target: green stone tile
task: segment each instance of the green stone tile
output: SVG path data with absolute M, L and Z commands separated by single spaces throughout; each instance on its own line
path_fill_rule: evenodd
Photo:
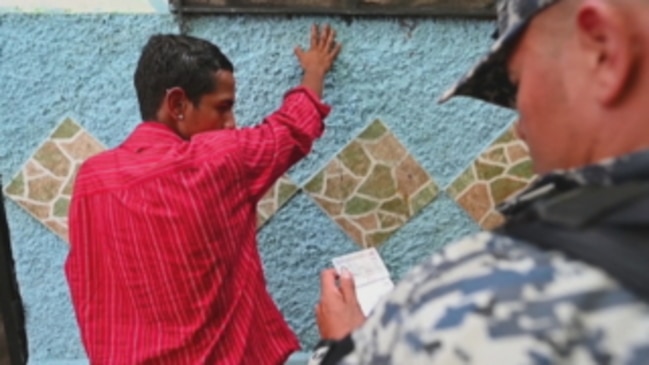
M 68 212 L 69 210 L 70 200 L 62 197 L 57 200 L 54 205 L 54 216 L 59 217 L 67 217 Z
M 454 198 L 458 196 L 467 188 L 475 182 L 476 180 L 472 167 L 471 166 L 463 172 L 452 184 L 448 189 L 448 193 Z
M 371 173 L 360 188 L 358 192 L 375 198 L 383 199 L 391 197 L 396 194 L 396 182 L 392 176 L 391 168 L 381 165 L 376 165 Z
M 378 120 L 376 120 L 362 132 L 358 137 L 365 140 L 374 140 L 379 139 L 385 132 L 386 134 L 387 128 L 383 124 L 383 123 Z
M 396 230 L 397 229 L 386 232 L 378 232 L 370 234 L 366 236 L 366 241 L 367 243 L 370 247 L 377 246 L 386 241 Z
M 502 218 L 493 211 L 494 205 L 501 203 L 506 199 L 519 192 L 528 185 L 527 181 L 534 177 L 532 166 L 527 150 L 524 145 L 517 137 L 514 129 L 510 128 L 491 144 L 473 163 L 471 167 L 464 172 L 462 176 L 452 183 L 447 192 L 484 228 L 491 228 L 501 222 Z
M 341 201 L 331 201 L 318 197 L 312 196 L 312 197 L 322 209 L 326 211 L 330 217 L 337 216 L 342 214 L 344 207 L 344 203 Z
M 371 143 L 364 143 L 365 149 L 373 161 L 392 167 L 402 162 L 408 153 L 405 147 L 400 142 L 394 134 L 388 132 L 379 139 Z
M 480 161 L 476 161 L 475 167 L 479 179 L 488 181 L 492 179 L 501 175 L 505 170 L 505 168 L 500 166 L 488 164 Z
M 268 220 L 268 218 L 264 216 L 263 215 L 258 213 L 257 216 L 257 229 L 259 229 L 263 227 Z
M 339 160 L 351 171 L 358 176 L 365 176 L 368 172 L 371 167 L 371 161 L 364 150 L 362 146 L 357 141 L 353 141 L 341 152 L 339 156 Z
M 106 149 L 97 140 L 87 133 L 80 133 L 74 140 L 67 142 L 60 142 L 59 144 L 63 150 L 65 152 L 75 160 L 79 161 L 83 161 L 92 156 L 101 152 Z
M 523 178 L 528 179 L 532 178 L 535 174 L 533 168 L 533 164 L 531 160 L 526 160 L 514 166 L 509 169 L 508 174 L 511 175 Z
M 257 227 L 260 228 L 269 221 L 286 202 L 294 195 L 297 190 L 297 188 L 287 177 L 283 176 L 267 191 L 258 203 L 257 207 L 258 223 Z
M 374 201 L 357 196 L 354 196 L 351 200 L 346 203 L 344 210 L 345 214 L 352 215 L 360 215 L 365 214 L 371 211 L 377 207 L 378 203 Z
M 333 200 L 347 200 L 354 192 L 360 181 L 360 179 L 356 178 L 349 174 L 341 174 L 343 175 L 333 176 L 328 178 L 327 181 L 324 195 L 329 198 Z
M 61 237 L 66 243 L 69 243 L 68 238 L 68 227 L 60 222 L 55 220 L 48 220 L 43 222 L 45 225 L 55 233 Z
M 496 205 L 502 202 L 508 197 L 514 193 L 527 186 L 528 184 L 506 177 L 497 180 L 491 183 L 490 187 L 492 196 Z
M 323 170 L 322 172 L 318 173 L 315 177 L 304 186 L 304 188 L 307 192 L 319 194 L 323 192 L 322 191 L 324 184 L 324 176 L 325 174 Z
M 25 184 L 23 174 L 21 170 L 17 176 L 10 184 L 6 189 L 6 193 L 10 195 L 18 196 L 22 196 L 25 192 Z
M 412 214 L 415 215 L 419 213 L 420 211 L 434 200 L 438 193 L 437 187 L 433 183 L 422 190 L 413 197 L 411 197 L 410 202 Z
M 362 230 L 361 230 L 354 224 L 349 220 L 345 218 L 340 217 L 333 220 L 341 227 L 341 228 L 353 241 L 362 246 L 364 245 L 364 234 Z
M 74 183 L 76 175 L 73 175 L 73 177 L 69 179 L 62 192 L 62 194 L 70 196 L 71 195 L 72 195 Z
M 31 203 L 33 202 L 17 199 L 16 202 L 23 208 L 29 212 L 37 219 L 42 222 L 44 220 L 49 218 L 51 209 L 50 205 L 45 204 Z
M 45 176 L 29 180 L 28 184 L 29 186 L 29 198 L 37 202 L 50 203 L 58 194 L 62 184 L 60 181 L 53 178 L 49 176 L 45 175 Z
M 296 185 L 290 182 L 286 181 L 281 181 L 281 179 L 279 183 L 278 200 L 277 204 L 280 208 L 283 205 L 296 193 L 298 189 Z
M 52 136 L 52 138 L 69 138 L 75 135 L 80 129 L 80 127 L 70 119 L 66 119 L 55 131 Z
M 380 225 L 382 229 L 397 227 L 401 226 L 403 222 L 399 219 L 393 215 L 387 214 L 381 212 L 380 211 L 378 215 L 379 219 Z
M 523 142 L 517 143 L 507 147 L 507 153 L 510 163 L 517 163 L 530 158 L 529 151 Z
M 488 160 L 493 162 L 506 164 L 508 162 L 506 154 L 505 149 L 504 147 L 501 147 L 488 152 L 484 153 L 484 158 Z
M 408 217 L 409 215 L 409 209 L 407 205 L 402 198 L 398 197 L 382 204 L 380 209 L 387 212 L 398 214 Z
M 502 144 L 512 142 L 516 140 L 518 140 L 517 139 L 512 129 L 509 129 L 509 130 L 496 140 L 492 145 Z
M 369 212 L 371 213 L 360 216 L 355 216 L 353 217 L 347 216 L 348 219 L 353 218 L 354 223 L 355 223 L 364 231 L 371 231 L 379 228 L 380 224 L 377 215 L 374 211 Z
M 38 161 L 41 165 L 50 171 L 55 175 L 60 177 L 64 177 L 68 175 L 70 167 L 70 161 L 61 151 L 55 143 L 48 141 L 38 150 L 34 156 L 34 160 Z
M 397 181 L 397 188 L 403 196 L 409 196 L 414 194 L 427 184 L 431 182 L 431 178 L 428 174 L 417 162 L 411 155 L 408 155 L 396 168 L 393 172 L 393 176 L 395 176 Z
M 271 216 L 278 206 L 276 199 L 275 201 L 276 186 L 275 186 L 269 190 L 257 204 L 257 210 L 262 213 L 266 216 Z
M 353 240 L 363 246 L 380 244 L 396 231 L 406 224 L 413 213 L 417 213 L 433 201 L 439 191 L 429 175 L 414 159 L 396 136 L 392 135 L 386 125 L 377 120 L 370 124 L 356 139 L 352 141 L 319 173 L 306 184 L 304 189 L 309 195 L 346 233 Z
M 88 133 L 80 133 L 84 130 L 71 119 L 66 119 L 56 127 L 50 136 L 34 154 L 30 159 L 21 172 L 7 188 L 8 193 L 15 196 L 26 195 L 24 199 L 16 197 L 16 202 L 23 208 L 29 212 L 43 224 L 63 238 L 67 239 L 67 228 L 66 219 L 69 209 L 73 183 L 78 163 L 68 158 L 68 153 L 73 159 L 77 158 L 79 163 L 88 156 L 80 155 L 84 158 L 77 157 L 76 153 L 92 152 L 97 149 L 97 143 Z

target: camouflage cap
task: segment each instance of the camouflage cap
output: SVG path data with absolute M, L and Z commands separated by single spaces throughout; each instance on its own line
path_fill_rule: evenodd
M 498 14 L 497 27 L 495 35 L 496 41 L 492 46 L 490 52 L 485 56 L 457 83 L 440 98 L 440 104 L 455 96 L 468 96 L 483 100 L 504 107 L 515 108 L 516 89 L 509 79 L 507 67 L 507 60 L 520 37 L 534 16 L 551 5 L 561 0 L 498 0 L 497 9 Z

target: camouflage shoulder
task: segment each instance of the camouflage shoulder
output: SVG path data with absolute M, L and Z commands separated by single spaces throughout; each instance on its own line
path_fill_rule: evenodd
M 448 245 L 411 271 L 376 308 L 363 327 L 352 334 L 356 349 L 345 359 L 344 364 L 423 364 L 446 363 L 484 364 L 557 363 L 594 364 L 598 363 L 637 364 L 636 359 L 642 359 L 649 349 L 649 308 L 600 270 L 567 258 L 559 253 L 540 250 L 526 243 L 490 233 L 480 233 Z

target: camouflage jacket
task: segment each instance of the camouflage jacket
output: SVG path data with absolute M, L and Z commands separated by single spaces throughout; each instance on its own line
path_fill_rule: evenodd
M 340 363 L 344 365 L 377 364 L 414 365 L 491 364 L 495 365 L 520 364 L 615 364 L 634 365 L 649 364 L 649 306 L 624 289 L 613 279 L 599 269 L 552 251 L 544 251 L 527 243 L 485 232 L 448 245 L 411 271 L 375 309 L 363 326 L 346 339 L 346 355 Z M 516 198 L 504 204 L 501 209 L 505 214 L 550 192 L 558 186 L 572 188 L 584 185 L 608 185 L 634 181 L 649 181 L 649 150 L 576 170 L 557 172 L 543 177 Z M 333 345 L 329 344 L 316 349 L 310 364 L 318 364 Z

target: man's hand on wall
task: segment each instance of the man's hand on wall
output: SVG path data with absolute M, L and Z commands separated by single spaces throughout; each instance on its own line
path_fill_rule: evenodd
M 304 71 L 304 76 L 302 85 L 314 91 L 321 98 L 325 75 L 329 72 L 341 49 L 341 44 L 336 41 L 336 31 L 326 24 L 321 31 L 319 25 L 313 25 L 311 29 L 311 35 L 310 48 L 305 51 L 299 46 L 295 48 L 295 53 Z

